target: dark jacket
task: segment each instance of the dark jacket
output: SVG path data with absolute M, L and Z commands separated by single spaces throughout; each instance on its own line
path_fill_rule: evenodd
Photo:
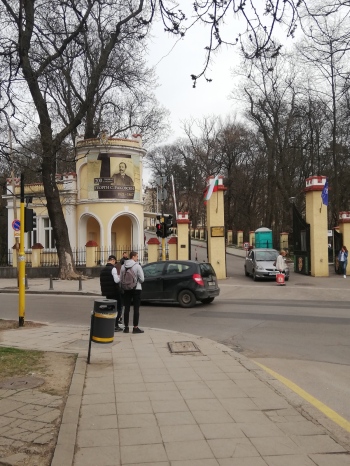
M 111 299 L 117 299 L 120 290 L 119 289 L 119 284 L 115 283 L 113 277 L 112 272 L 112 268 L 114 267 L 111 263 L 107 263 L 105 267 L 101 270 L 100 275 L 100 281 L 101 293 L 102 295 Z

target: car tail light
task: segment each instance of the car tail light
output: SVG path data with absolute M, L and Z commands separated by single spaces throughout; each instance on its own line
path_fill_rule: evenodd
M 193 278 L 196 283 L 201 286 L 204 286 L 204 283 L 201 275 L 199 274 L 193 274 L 192 278 Z

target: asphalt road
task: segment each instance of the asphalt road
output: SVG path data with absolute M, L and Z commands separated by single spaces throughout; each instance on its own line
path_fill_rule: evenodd
M 221 294 L 211 305 L 198 304 L 195 308 L 185 309 L 175 305 L 153 304 L 144 305 L 141 309 L 140 326 L 168 329 L 207 337 L 230 346 L 250 358 L 261 363 L 287 378 L 318 399 L 350 422 L 349 390 L 350 384 L 350 343 L 349 339 L 350 321 L 350 293 L 342 293 L 341 289 L 322 287 L 303 286 L 298 277 L 294 274 L 286 287 L 279 287 L 273 282 L 256 282 L 244 276 L 243 267 L 244 259 L 228 255 L 227 261 L 228 279 L 220 282 Z M 26 319 L 62 323 L 67 325 L 82 324 L 89 326 L 91 310 L 93 306 L 94 297 L 68 296 L 26 295 Z M 1 317 L 6 318 L 14 318 L 14 312 L 17 308 L 17 295 L 1 294 Z M 199 260 L 205 250 L 198 247 L 196 252 Z

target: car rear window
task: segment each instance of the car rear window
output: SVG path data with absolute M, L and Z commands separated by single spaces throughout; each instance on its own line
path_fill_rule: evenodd
M 199 263 L 201 274 L 203 278 L 209 277 L 211 275 L 216 276 L 215 272 L 213 268 L 210 263 Z
M 269 251 L 256 251 L 256 260 L 259 261 L 274 261 L 277 259 L 278 253 L 277 251 L 273 250 Z
M 189 265 L 178 263 L 169 263 L 168 265 L 165 273 L 170 275 L 171 274 L 179 274 L 184 272 L 188 270 L 190 267 Z

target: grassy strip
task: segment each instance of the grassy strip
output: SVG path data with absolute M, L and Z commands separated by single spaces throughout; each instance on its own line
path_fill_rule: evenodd
M 2 379 L 15 376 L 24 376 L 37 371 L 43 368 L 41 364 L 44 354 L 42 351 L 30 351 L 7 347 L 0 347 L 0 378 Z

